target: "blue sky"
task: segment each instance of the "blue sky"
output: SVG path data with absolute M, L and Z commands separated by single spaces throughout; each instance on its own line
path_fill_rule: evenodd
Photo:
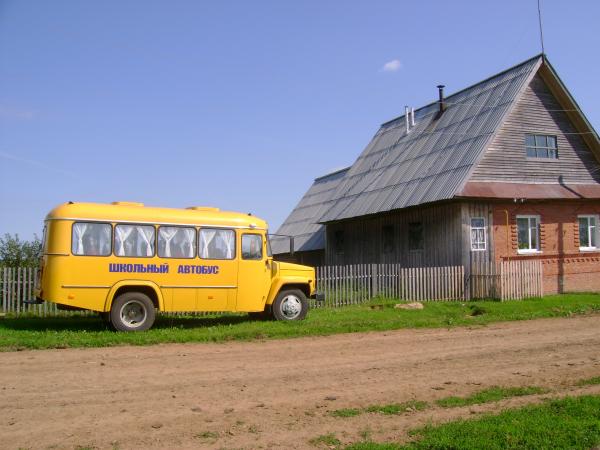
M 207 205 L 252 213 L 268 220 L 273 230 L 280 225 L 315 177 L 352 163 L 382 123 L 402 113 L 405 104 L 418 107 L 435 99 L 439 82 L 451 93 L 507 68 L 540 52 L 536 0 L 470 1 L 301 1 L 242 1 L 214 2 L 188 1 L 59 1 L 0 0 L 0 233 L 17 233 L 28 239 L 41 230 L 43 218 L 52 207 L 66 201 L 141 201 L 150 205 L 176 207 Z M 596 129 L 600 128 L 600 103 L 597 19 L 600 15 L 600 1 L 542 1 L 544 32 L 548 57 Z

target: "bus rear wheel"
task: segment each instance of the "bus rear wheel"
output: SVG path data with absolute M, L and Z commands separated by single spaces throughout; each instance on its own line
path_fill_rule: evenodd
M 147 295 L 137 292 L 128 292 L 118 296 L 113 302 L 110 313 L 110 322 L 117 331 L 144 331 L 149 329 L 153 324 L 155 320 L 155 311 L 154 306 L 151 300 Z
M 304 293 L 298 289 L 292 289 L 280 291 L 273 303 L 272 311 L 273 317 L 277 320 L 285 321 L 302 320 L 306 317 L 308 310 L 308 301 Z

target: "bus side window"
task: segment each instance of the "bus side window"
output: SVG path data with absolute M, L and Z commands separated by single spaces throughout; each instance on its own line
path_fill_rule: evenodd
M 262 236 L 255 234 L 242 234 L 242 258 L 246 260 L 262 260 Z
M 119 224 L 115 226 L 115 253 L 117 256 L 136 257 L 151 257 L 154 255 L 155 235 L 155 230 L 154 226 L 140 225 L 127 225 Z
M 228 229 L 202 228 L 201 227 L 199 237 L 199 257 L 202 259 L 210 259 L 229 260 L 235 258 L 235 231 Z
M 195 228 L 168 226 L 160 226 L 158 234 L 158 256 L 166 258 L 194 258 L 195 256 L 196 229 Z
M 88 256 L 109 256 L 111 253 L 112 229 L 111 224 L 97 223 L 75 222 L 72 228 L 72 251 L 73 255 Z

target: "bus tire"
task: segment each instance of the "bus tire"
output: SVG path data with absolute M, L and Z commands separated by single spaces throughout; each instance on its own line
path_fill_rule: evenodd
M 110 313 L 110 320 L 113 327 L 118 331 L 144 331 L 149 329 L 153 324 L 155 320 L 155 310 L 154 305 L 148 296 L 139 292 L 127 292 L 118 296 L 113 302 Z
M 302 320 L 306 317 L 308 310 L 308 301 L 304 293 L 298 289 L 281 290 L 273 303 L 272 312 L 274 319 L 280 321 L 287 321 Z

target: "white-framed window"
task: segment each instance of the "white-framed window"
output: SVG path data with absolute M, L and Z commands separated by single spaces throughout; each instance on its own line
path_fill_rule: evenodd
M 529 215 L 519 215 L 517 218 L 517 229 L 518 249 L 518 253 L 535 253 L 540 252 L 539 234 L 540 220 L 539 216 Z
M 578 215 L 580 250 L 586 251 L 587 250 L 597 250 L 597 230 L 598 216 L 594 215 Z
M 485 251 L 487 238 L 485 218 L 481 217 L 471 217 L 471 251 Z

